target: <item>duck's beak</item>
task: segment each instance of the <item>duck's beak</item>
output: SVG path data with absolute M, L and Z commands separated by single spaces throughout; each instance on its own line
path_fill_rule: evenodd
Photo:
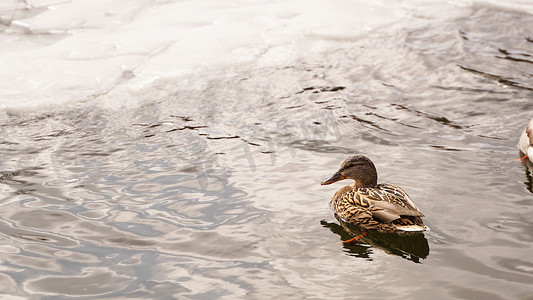
M 333 176 L 328 179 L 325 180 L 321 182 L 321 185 L 326 185 L 345 179 L 345 177 L 344 176 L 339 173 L 341 172 L 336 172 Z

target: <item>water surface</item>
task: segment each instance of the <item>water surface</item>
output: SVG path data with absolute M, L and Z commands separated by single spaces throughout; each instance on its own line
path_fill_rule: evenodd
M 517 139 L 533 113 L 533 16 L 525 12 L 481 5 L 462 8 L 461 16 L 430 20 L 421 18 L 409 23 L 396 22 L 370 32 L 365 38 L 329 40 L 331 46 L 276 66 L 248 63 L 185 76 L 172 75 L 153 82 L 152 88 L 119 97 L 133 97 L 136 105 L 117 105 L 99 97 L 32 112 L 4 111 L 1 120 L 0 151 L 0 219 L 1 255 L 0 292 L 6 295 L 35 298 L 78 297 L 94 298 L 265 299 L 277 297 L 301 299 L 372 298 L 447 299 L 451 298 L 530 299 L 533 277 L 532 181 L 529 166 L 518 159 Z M 356 245 L 339 244 L 360 230 L 338 222 L 328 207 L 329 199 L 342 184 L 320 187 L 320 181 L 333 173 L 348 155 L 365 154 L 376 163 L 380 181 L 402 186 L 426 216 L 425 223 L 433 230 L 415 238 L 373 233 Z

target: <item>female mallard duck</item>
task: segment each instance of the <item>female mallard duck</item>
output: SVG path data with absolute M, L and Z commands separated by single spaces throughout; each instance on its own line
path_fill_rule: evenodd
M 358 155 L 347 158 L 342 164 L 340 168 L 331 178 L 325 180 L 320 184 L 327 185 L 345 179 L 353 179 L 356 183 L 344 187 L 337 191 L 330 202 L 331 208 L 344 222 L 356 224 L 366 229 L 373 229 L 384 232 L 403 234 L 430 230 L 423 223 L 421 217 L 425 217 L 400 187 L 388 184 L 377 184 L 377 171 L 371 160 L 364 156 Z M 362 235 L 345 242 L 355 240 L 367 234 L 366 230 Z
M 531 119 L 528 124 L 527 126 L 522 133 L 520 137 L 519 144 L 520 151 L 525 155 L 522 159 L 530 158 L 529 159 L 532 163 L 533 161 L 533 119 Z

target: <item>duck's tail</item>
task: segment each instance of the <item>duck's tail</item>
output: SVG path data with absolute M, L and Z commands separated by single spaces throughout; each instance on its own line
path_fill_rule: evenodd
M 413 224 L 411 225 L 396 225 L 396 228 L 399 230 L 409 232 L 415 232 L 430 231 L 430 229 L 428 226 L 424 225 L 419 225 Z

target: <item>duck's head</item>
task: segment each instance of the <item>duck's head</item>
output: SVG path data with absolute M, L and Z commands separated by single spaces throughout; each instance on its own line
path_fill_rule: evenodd
M 368 158 L 362 155 L 356 155 L 348 158 L 344 161 L 338 171 L 332 176 L 328 179 L 322 181 L 321 185 L 326 185 L 345 179 L 351 179 L 355 180 L 354 187 L 371 187 L 377 185 L 377 172 L 375 167 L 372 161 Z

